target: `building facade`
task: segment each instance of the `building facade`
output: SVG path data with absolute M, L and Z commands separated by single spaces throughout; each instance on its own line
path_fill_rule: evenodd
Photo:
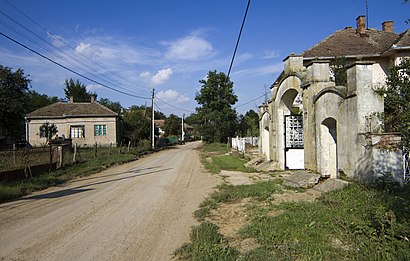
M 409 30 L 399 34 L 394 33 L 394 24 L 390 21 L 383 23 L 383 30 L 367 29 L 364 16 L 358 16 L 357 21 L 357 28 L 347 27 L 334 33 L 313 47 L 299 55 L 290 55 L 284 61 L 284 70 L 271 87 L 272 98 L 268 103 L 260 106 L 260 155 L 272 162 L 273 169 L 305 169 L 320 173 L 324 177 L 336 178 L 342 174 L 354 179 L 365 182 L 371 182 L 379 176 L 385 174 L 392 174 L 397 180 L 401 180 L 403 175 L 401 149 L 392 149 L 392 144 L 397 144 L 400 139 L 398 134 L 382 133 L 382 125 L 377 114 L 384 112 L 384 98 L 376 92 L 378 88 L 384 88 L 389 67 L 398 64 L 401 59 L 410 57 L 410 34 Z M 340 58 L 344 61 L 346 80 L 343 84 L 336 84 L 335 61 Z M 385 144 L 390 144 L 387 151 Z
M 100 104 L 92 98 L 91 102 L 74 102 L 71 98 L 69 102 L 58 102 L 34 111 L 26 115 L 26 138 L 28 143 L 32 146 L 42 146 L 46 144 L 47 140 L 40 128 L 44 123 L 55 124 L 57 128 L 57 133 L 55 136 L 72 139 L 72 143 L 82 146 L 92 146 L 97 143 L 99 145 L 112 145 L 116 146 L 119 140 L 118 119 L 118 114 Z

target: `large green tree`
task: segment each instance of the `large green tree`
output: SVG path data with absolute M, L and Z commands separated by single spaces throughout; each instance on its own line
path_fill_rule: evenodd
M 28 102 L 26 106 L 26 112 L 30 112 L 35 110 L 49 105 L 53 103 L 58 102 L 58 97 L 54 96 L 49 96 L 45 94 L 40 94 L 34 90 L 30 90 L 29 92 L 28 90 Z
M 255 111 L 251 109 L 252 110 L 247 111 L 245 115 L 246 116 L 240 115 L 238 120 L 239 124 L 239 130 L 238 128 L 239 134 L 243 137 L 248 136 L 252 136 L 254 137 L 259 135 L 259 116 Z
M 68 99 L 72 96 L 75 102 L 90 102 L 92 94 L 94 97 L 95 95 L 95 99 L 97 98 L 97 94 L 96 93 L 88 92 L 85 85 L 80 82 L 79 80 L 75 80 L 71 78 L 72 79 L 66 79 L 65 81 L 65 85 L 64 92 L 67 99 Z
M 11 68 L 0 65 L 0 139 L 5 138 L 20 140 L 24 133 L 24 115 L 27 111 L 26 105 L 27 105 L 30 80 L 28 78 L 22 69 L 18 69 L 13 72 Z
M 383 92 L 385 99 L 385 107 L 384 122 L 386 131 L 401 132 L 403 145 L 410 149 L 410 59 L 403 59 L 399 65 L 392 67 L 389 71 L 389 75 L 387 81 L 387 88 Z
M 215 71 L 209 71 L 206 80 L 201 80 L 199 81 L 202 85 L 200 92 L 196 94 L 195 100 L 197 101 L 200 106 L 196 108 L 198 119 L 200 123 L 198 127 L 203 139 L 208 142 L 226 142 L 228 138 L 234 136 L 237 128 L 237 121 L 236 112 L 232 107 L 238 100 L 233 91 L 233 82 L 222 72 L 218 73 Z
M 107 98 L 101 98 L 99 101 L 100 104 L 119 114 L 120 115 L 122 111 L 122 107 L 119 101 L 115 102 L 112 101 Z
M 168 136 L 172 135 L 176 136 L 180 136 L 181 134 L 181 118 L 171 113 L 169 117 L 165 119 L 164 123 L 164 127 L 165 135 Z
M 123 115 L 122 138 L 126 140 L 129 140 L 133 142 L 137 142 L 141 140 L 150 138 L 151 122 L 150 118 L 146 114 L 145 110 L 143 110 L 133 105 L 129 110 L 125 111 Z

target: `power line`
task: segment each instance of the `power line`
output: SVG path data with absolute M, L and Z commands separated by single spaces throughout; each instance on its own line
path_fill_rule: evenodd
M 29 47 L 10 37 L 2 32 L 0 32 L 1 35 L 13 42 L 36 54 L 45 59 L 61 67 L 66 70 L 70 71 L 70 72 L 75 74 L 94 83 L 98 84 L 106 88 L 117 92 L 125 95 L 137 98 L 144 99 L 149 99 L 151 98 L 131 94 L 129 93 L 124 92 L 109 86 L 95 80 L 78 72 L 63 65 L 40 53 Z
M 159 98 L 157 97 L 159 96 L 155 96 L 158 100 L 167 105 L 173 108 L 183 111 L 191 113 L 195 113 L 192 111 L 188 110 L 177 107 L 168 103 L 164 101 Z
M 7 4 L 19 13 L 43 30 L 49 35 L 56 39 L 71 49 L 76 53 L 82 57 L 103 69 L 104 71 L 109 73 L 104 76 L 118 83 L 118 79 L 123 82 L 127 82 L 131 84 L 130 87 L 133 88 L 137 87 L 134 82 L 130 81 L 127 79 L 111 71 L 106 67 L 83 54 L 79 52 L 76 48 L 67 43 L 58 36 L 54 34 L 46 28 L 27 15 L 16 7 L 6 0 L 4 0 Z M 71 55 L 67 55 L 66 53 L 55 46 L 46 41 L 40 36 L 17 21 L 11 17 L 0 11 L 2 14 L 41 40 L 66 56 L 71 59 L 74 60 L 91 71 L 96 70 L 84 62 Z M 130 92 L 135 92 L 134 90 L 125 88 L 117 87 Z M 102 78 L 95 74 L 94 77 L 98 78 L 107 82 L 107 80 Z M 143 87 L 139 87 L 140 90 L 145 90 Z M 68 61 L 60 57 L 58 57 L 66 62 Z M 116 79 L 110 76 L 109 74 L 113 75 Z M 76 65 L 70 64 L 74 67 Z M 22 36 L 25 37 L 27 40 L 27 36 Z M 92 74 L 94 73 L 89 72 L 88 73 Z M 18 31 L 17 33 L 21 35 Z M 15 29 L 13 31 L 17 31 Z M 29 40 L 33 42 L 33 40 Z M 52 55 L 56 56 L 55 54 Z
M 245 103 L 234 107 L 235 109 L 246 105 L 263 97 L 270 92 L 267 92 L 262 95 L 249 101 Z
M 248 0 L 248 2 L 245 13 L 243 19 L 242 23 L 238 37 L 234 51 L 229 68 L 227 76 L 229 77 L 230 75 L 231 70 L 237 50 L 241 36 L 244 25 L 247 15 L 251 0 Z

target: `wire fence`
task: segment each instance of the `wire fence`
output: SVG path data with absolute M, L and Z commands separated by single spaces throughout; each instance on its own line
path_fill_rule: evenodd
M 54 144 L 50 146 L 27 148 L 17 148 L 13 145 L 13 149 L 1 150 L 0 153 L 0 181 L 12 181 L 35 176 L 45 172 L 54 170 L 65 166 L 100 158 L 107 158 L 116 154 L 130 154 L 139 155 L 142 153 L 150 150 L 150 144 L 147 142 L 142 142 L 134 145 L 130 143 L 126 145 L 121 144 L 118 146 L 113 145 L 107 146 L 103 146 L 96 144 L 91 147 L 84 147 L 75 145 Z

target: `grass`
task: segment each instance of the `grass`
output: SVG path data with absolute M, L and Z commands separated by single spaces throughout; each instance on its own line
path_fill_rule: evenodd
M 228 245 L 226 240 L 223 237 L 218 231 L 218 227 L 210 222 L 204 222 L 199 225 L 192 228 L 190 236 L 191 242 L 184 245 L 175 251 L 174 255 L 182 259 L 187 260 L 197 261 L 202 260 L 216 260 L 225 261 L 231 260 L 233 261 L 238 259 L 239 252 Z
M 210 172 L 214 174 L 218 173 L 222 170 L 236 171 L 245 172 L 255 172 L 255 168 L 245 167 L 244 165 L 247 161 L 244 159 L 237 156 L 231 155 L 227 155 L 230 151 L 226 144 L 216 143 L 209 143 L 211 144 L 206 144 L 202 147 L 201 156 L 201 161 L 205 168 Z
M 191 243 L 184 245 L 174 253 L 183 260 L 410 260 L 410 187 L 398 188 L 385 183 L 375 188 L 353 183 L 342 190 L 324 194 L 314 202 L 284 202 L 277 205 L 273 204 L 272 195 L 283 191 L 280 181 L 265 181 L 254 184 L 236 186 L 225 184 L 219 186 L 217 190 L 201 204 L 199 209 L 194 213 L 196 218 L 202 223 L 193 229 L 191 235 Z M 237 236 L 242 239 L 251 238 L 257 242 L 257 248 L 246 252 L 241 252 L 232 248 L 219 232 L 217 226 L 212 223 L 211 210 L 216 208 L 222 203 L 234 203 L 244 198 L 252 198 L 246 210 L 249 221 L 240 231 Z
M 47 172 L 35 177 L 13 182 L 0 182 L 0 202 L 4 202 L 21 197 L 35 191 L 41 190 L 46 188 L 64 183 L 76 177 L 80 177 L 85 176 L 99 172 L 113 165 L 126 163 L 136 159 L 137 155 L 136 156 L 137 150 L 133 153 L 120 154 L 116 153 L 101 155 L 95 158 L 89 155 L 94 153 L 92 149 L 88 151 L 83 151 L 82 158 L 83 161 L 75 164 L 68 164 L 60 169 L 51 172 Z M 70 157 L 66 157 L 68 160 Z
M 270 216 L 266 215 L 253 219 L 241 232 L 242 237 L 254 237 L 262 245 L 259 249 L 246 254 L 252 256 L 263 252 L 274 259 L 279 260 L 295 259 L 310 260 L 406 260 L 410 258 L 409 247 L 410 230 L 409 213 L 409 193 L 408 188 L 397 193 L 389 194 L 384 190 L 369 188 L 356 184 L 352 184 L 341 191 L 325 194 L 315 203 L 283 203 L 276 207 L 284 212 L 278 216 Z M 267 260 L 253 258 L 251 260 Z

